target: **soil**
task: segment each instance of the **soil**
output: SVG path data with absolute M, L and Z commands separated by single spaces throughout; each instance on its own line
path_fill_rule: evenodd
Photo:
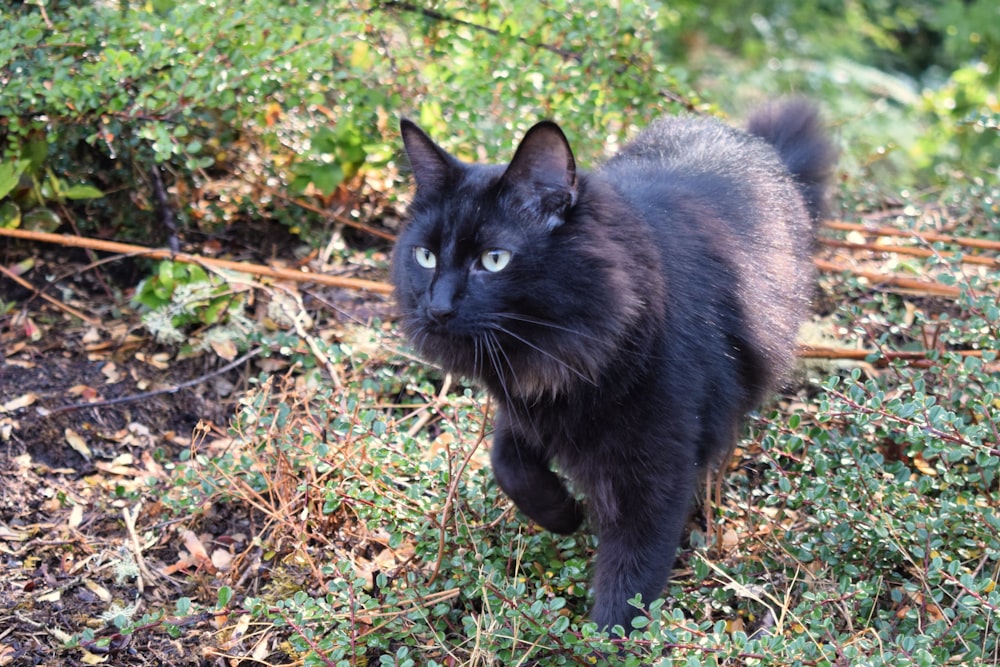
M 129 553 L 142 553 L 145 567 L 158 572 L 182 559 L 181 519 L 169 520 L 147 484 L 170 485 L 172 466 L 195 439 L 223 438 L 237 401 L 261 367 L 251 361 L 220 374 L 227 362 L 211 351 L 180 360 L 175 349 L 158 345 L 142 327 L 139 315 L 128 306 L 128 288 L 115 284 L 115 277 L 83 262 L 68 262 L 65 248 L 51 251 L 9 246 L 0 238 L 0 267 L 15 267 L 27 257 L 31 266 L 22 276 L 33 285 L 44 285 L 51 302 L 0 274 L 0 667 L 36 665 L 226 665 L 251 664 L 220 657 L 217 619 L 210 615 L 180 615 L 178 619 L 149 617 L 156 631 L 121 634 L 111 620 L 117 610 L 127 610 L 133 620 L 156 608 L 174 609 L 178 598 L 198 596 L 198 572 L 186 570 L 174 577 L 139 577 L 126 571 L 138 566 Z M 214 535 L 253 535 L 246 516 L 212 516 Z M 372 308 L 348 297 L 328 297 L 335 308 Z M 272 664 L 287 664 L 287 655 L 260 656 Z M 163 631 L 173 620 L 183 624 L 183 632 Z

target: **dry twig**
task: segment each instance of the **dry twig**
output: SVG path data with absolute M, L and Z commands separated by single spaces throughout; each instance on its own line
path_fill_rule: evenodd
M 195 264 L 254 275 L 298 282 L 306 282 L 383 294 L 392 293 L 392 285 L 383 282 L 299 271 L 204 257 L 185 253 L 174 253 L 165 249 L 159 249 L 84 237 L 79 237 L 15 229 L 0 229 L 0 236 L 5 236 L 39 242 L 111 252 L 132 256 L 139 256 L 155 259 L 168 259 L 178 262 Z

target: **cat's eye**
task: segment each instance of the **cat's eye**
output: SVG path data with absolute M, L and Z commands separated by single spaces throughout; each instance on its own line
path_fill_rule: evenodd
M 507 266 L 511 259 L 511 252 L 503 249 L 491 249 L 484 252 L 480 257 L 480 261 L 482 265 L 487 271 L 494 272 L 499 272 Z
M 413 248 L 414 256 L 415 260 L 420 267 L 427 269 L 434 269 L 436 266 L 436 257 L 433 252 L 426 248 L 417 246 Z

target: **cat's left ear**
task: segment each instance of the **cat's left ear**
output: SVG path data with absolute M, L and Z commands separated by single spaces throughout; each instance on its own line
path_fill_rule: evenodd
M 503 177 L 504 184 L 517 193 L 525 204 L 536 207 L 550 229 L 564 223 L 566 212 L 575 204 L 577 197 L 577 178 L 575 161 L 567 139 L 557 124 L 550 121 L 542 121 L 531 128 L 522 140 Z

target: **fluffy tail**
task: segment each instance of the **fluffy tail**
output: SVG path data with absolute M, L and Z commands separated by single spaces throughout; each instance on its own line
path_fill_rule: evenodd
M 775 147 L 787 168 L 797 180 L 813 221 L 818 221 L 826 214 L 828 190 L 838 153 L 827 135 L 816 107 L 806 100 L 792 99 L 760 109 L 750 116 L 747 126 L 749 132 L 767 141 Z

